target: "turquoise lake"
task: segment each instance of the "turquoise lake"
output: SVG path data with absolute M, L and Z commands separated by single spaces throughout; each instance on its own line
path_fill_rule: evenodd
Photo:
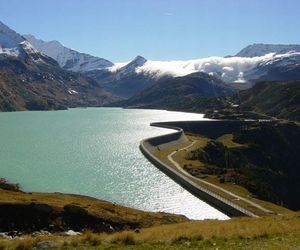
M 109 108 L 88 108 L 86 109 L 72 109 L 63 111 L 29 112 L 0 113 L 0 176 L 12 182 L 20 183 L 23 190 L 29 191 L 77 193 L 99 198 L 127 206 L 150 211 L 160 211 L 183 214 L 192 219 L 204 219 L 208 218 L 227 219 L 228 217 L 192 195 L 168 177 L 147 161 L 139 149 L 140 140 L 153 136 L 172 132 L 172 130 L 150 127 L 149 122 L 181 120 L 198 120 L 203 119 L 202 115 L 196 114 L 155 110 L 144 110 Z

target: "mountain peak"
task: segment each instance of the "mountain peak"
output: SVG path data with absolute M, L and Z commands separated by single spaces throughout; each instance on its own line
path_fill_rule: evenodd
M 128 63 L 125 67 L 139 67 L 145 64 L 146 61 L 147 63 L 147 59 L 146 59 L 143 57 L 138 55 L 138 56 L 135 57 L 132 61 Z
M 132 61 L 141 61 L 145 62 L 148 60 L 143 57 L 139 55 L 135 57 Z

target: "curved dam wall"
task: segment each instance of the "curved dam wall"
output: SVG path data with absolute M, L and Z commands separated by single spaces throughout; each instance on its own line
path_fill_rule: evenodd
M 222 127 L 222 121 L 217 121 L 218 125 L 209 126 L 213 121 L 209 121 L 205 124 L 208 121 L 201 121 L 195 122 L 193 121 L 191 125 L 189 122 L 172 122 L 152 123 L 151 125 L 170 129 L 171 128 L 177 130 L 177 132 L 170 134 L 145 139 L 140 142 L 140 149 L 147 159 L 151 162 L 158 168 L 183 187 L 188 191 L 230 217 L 239 216 L 247 216 L 256 217 L 256 215 L 249 211 L 231 202 L 195 183 L 187 176 L 178 171 L 174 168 L 166 164 L 156 157 L 153 153 L 160 148 L 169 146 L 188 141 L 188 140 L 184 133 L 184 129 L 180 128 L 182 123 L 189 127 L 188 132 L 199 130 L 200 134 L 204 135 L 216 136 L 220 133 L 228 133 L 234 129 L 237 129 L 237 122 L 234 127 L 229 127 L 233 123 L 225 121 L 226 125 Z M 200 128 L 196 128 L 197 124 L 201 124 Z M 239 124 L 240 126 L 245 124 Z M 215 131 L 217 127 L 217 131 Z
M 181 128 L 166 126 L 160 126 L 165 128 L 177 130 L 177 132 L 172 133 L 155 137 L 152 137 L 147 139 L 143 141 L 144 146 L 146 146 L 148 151 L 150 151 L 152 153 L 157 150 L 160 150 L 166 147 L 174 146 L 175 145 L 181 143 L 187 142 L 188 140 L 183 131 Z

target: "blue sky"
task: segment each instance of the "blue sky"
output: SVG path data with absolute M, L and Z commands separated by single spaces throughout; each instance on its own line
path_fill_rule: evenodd
M 32 34 L 44 40 L 58 40 L 68 47 L 74 48 L 79 51 L 106 58 L 114 62 L 129 61 L 137 55 L 141 55 L 152 60 L 174 60 L 200 58 L 215 55 L 222 56 L 234 54 L 247 45 L 254 43 L 269 43 L 300 44 L 300 0 L 294 0 L 144 0 L 0 0 L 1 7 L 0 12 L 0 20 L 21 34 Z

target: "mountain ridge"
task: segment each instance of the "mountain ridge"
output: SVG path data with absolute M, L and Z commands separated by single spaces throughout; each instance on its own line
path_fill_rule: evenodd
M 59 42 L 55 40 L 47 42 L 36 38 L 32 35 L 23 35 L 33 46 L 41 52 L 49 56 L 57 61 L 62 68 L 68 70 L 76 72 L 84 72 L 97 69 L 102 68 L 113 66 L 113 63 L 103 58 L 96 57 L 85 53 L 82 53 L 64 46 Z
M 256 43 L 249 45 L 244 48 L 235 55 L 235 56 L 242 57 L 251 57 L 262 56 L 269 53 L 284 54 L 291 51 L 300 52 L 300 45 L 294 44 L 269 44 L 259 43 Z

